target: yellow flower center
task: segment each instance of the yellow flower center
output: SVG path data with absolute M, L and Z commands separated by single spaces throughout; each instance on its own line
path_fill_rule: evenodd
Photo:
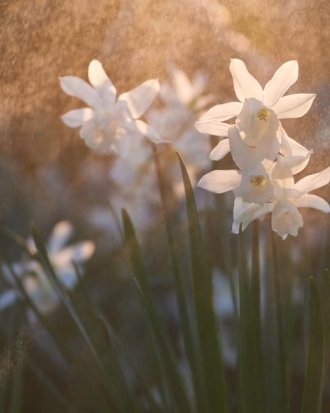
M 268 117 L 269 113 L 269 111 L 267 109 L 263 108 L 258 111 L 257 116 L 260 120 L 262 120 L 266 121 Z
M 253 185 L 257 186 L 261 186 L 265 184 L 266 183 L 266 179 L 263 175 L 259 175 L 257 176 L 252 176 L 250 179 L 250 183 Z

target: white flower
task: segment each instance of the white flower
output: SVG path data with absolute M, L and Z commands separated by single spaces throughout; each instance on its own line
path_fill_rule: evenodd
M 303 116 L 310 108 L 316 95 L 314 94 L 296 94 L 283 96 L 286 92 L 296 81 L 298 77 L 298 65 L 297 61 L 289 61 L 285 63 L 277 70 L 272 78 L 263 89 L 259 83 L 248 71 L 243 61 L 236 59 L 232 59 L 230 65 L 230 69 L 233 79 L 235 92 L 239 102 L 231 102 L 214 106 L 203 115 L 195 125 L 198 130 L 202 133 L 224 137 L 228 136 L 228 131 L 229 125 L 225 121 L 237 116 L 241 112 L 244 103 L 246 99 L 253 98 L 257 100 L 267 108 L 272 110 L 276 115 L 278 119 L 297 118 Z
M 160 96 L 163 106 L 159 109 L 155 109 L 148 112 L 147 117 L 148 121 L 157 131 L 164 141 L 175 143 L 184 135 L 192 130 L 192 124 L 196 118 L 196 113 L 200 110 L 212 100 L 214 96 L 202 94 L 205 88 L 206 79 L 202 74 L 198 74 L 191 81 L 183 71 L 172 65 L 170 65 L 170 73 L 171 83 L 163 83 L 160 88 Z M 196 129 L 194 134 L 196 136 Z
M 47 243 L 47 248 L 50 261 L 55 270 L 59 280 L 66 289 L 72 288 L 78 280 L 72 262 L 79 264 L 88 260 L 94 252 L 95 247 L 93 242 L 89 241 L 84 241 L 64 247 L 73 232 L 73 226 L 67 221 L 62 221 L 56 224 Z M 21 262 L 12 263 L 13 270 L 22 280 L 23 285 L 27 293 L 37 307 L 43 314 L 53 310 L 57 305 L 59 300 L 56 292 L 55 292 L 41 266 L 38 262 L 24 256 Z M 11 288 L 0 295 L 0 310 L 13 303 L 17 297 L 17 292 Z M 3 271 L 9 283 L 14 284 L 9 269 L 3 265 Z M 31 254 L 36 253 L 36 248 L 31 238 L 28 242 Z
M 171 84 L 162 84 L 160 91 L 160 96 L 163 102 L 171 106 L 181 105 L 195 112 L 199 111 L 213 100 L 213 95 L 203 95 L 206 84 L 206 77 L 200 73 L 195 75 L 191 81 L 183 71 L 171 64 L 170 68 Z
M 234 206 L 234 221 L 232 229 L 233 233 L 238 233 L 241 225 L 243 231 L 254 219 L 263 218 L 267 213 L 272 212 L 272 228 L 280 236 L 284 239 L 289 235 L 296 236 L 298 232 L 299 228 L 303 226 L 303 221 L 298 209 L 304 207 L 313 208 L 325 213 L 330 213 L 330 205 L 322 198 L 316 195 L 308 193 L 328 184 L 330 180 L 330 166 L 321 172 L 307 176 L 295 183 L 293 178 L 282 179 L 274 181 L 274 201 L 261 205 L 254 203 L 245 203 L 242 198 L 236 198 Z
M 246 172 L 234 170 L 217 170 L 209 172 L 200 179 L 197 185 L 202 188 L 217 194 L 233 191 L 236 196 L 241 198 L 245 202 L 250 202 L 261 203 L 270 202 L 273 198 L 273 185 L 266 171 L 261 167 L 253 172 Z
M 159 108 L 155 108 L 149 111 L 147 115 L 148 122 L 159 134 L 163 140 L 169 142 L 177 150 L 182 154 L 188 169 L 192 181 L 196 180 L 196 176 L 202 168 L 208 167 L 210 163 L 207 155 L 209 152 L 209 141 L 205 139 L 193 126 L 196 116 L 199 111 L 213 100 L 213 96 L 205 94 L 206 78 L 202 74 L 198 74 L 191 79 L 181 70 L 171 64 L 169 73 L 170 77 L 170 81 L 162 84 L 160 90 L 160 103 Z M 180 183 L 176 184 L 175 192 L 181 197 L 183 193 L 183 186 L 180 178 Z
M 303 227 L 303 218 L 299 212 L 297 207 L 294 203 L 287 200 L 279 200 L 275 205 L 272 212 L 271 222 L 272 228 L 280 236 L 284 239 L 289 235 L 297 236 L 299 228 Z
M 62 120 L 68 126 L 74 128 L 80 127 L 80 136 L 88 146 L 97 151 L 106 154 L 114 151 L 123 155 L 127 153 L 129 145 L 129 137 L 133 134 L 144 135 L 154 142 L 158 143 L 160 138 L 153 128 L 138 118 L 144 114 L 151 104 L 159 91 L 159 80 L 148 80 L 134 89 L 121 95 L 116 99 L 116 89 L 104 70 L 101 63 L 95 59 L 89 63 L 88 76 L 91 85 L 79 78 L 72 76 L 67 76 L 60 78 L 60 84 L 64 92 L 85 102 L 89 107 L 73 110 L 63 115 Z

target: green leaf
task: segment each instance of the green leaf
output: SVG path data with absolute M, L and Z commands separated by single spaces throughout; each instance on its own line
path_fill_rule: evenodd
M 45 374 L 39 365 L 30 357 L 26 357 L 25 360 L 27 367 L 31 369 L 31 370 L 40 381 L 44 387 L 48 389 L 48 390 L 55 398 L 62 407 L 71 412 L 75 412 L 77 411 L 69 401 L 65 397 L 56 387 L 49 377 Z
M 272 404 L 275 406 L 275 412 L 280 411 L 284 413 L 290 413 L 289 385 L 288 356 L 286 345 L 287 341 L 285 327 L 284 300 L 283 283 L 283 279 L 288 276 L 286 267 L 284 270 L 280 253 L 281 249 L 278 244 L 279 242 L 279 238 L 270 226 L 273 270 L 274 281 L 273 285 L 274 291 L 274 305 L 275 303 L 274 313 L 276 325 L 276 342 L 274 346 L 274 353 L 272 357 L 274 362 L 273 366 L 274 382 L 274 390 L 273 394 L 276 401 L 277 402 Z M 281 241 L 280 247 L 283 247 L 283 242 Z
M 154 302 L 142 259 L 140 248 L 132 222 L 126 210 L 122 210 L 122 215 L 124 226 L 125 240 L 131 264 L 134 274 L 145 308 L 146 309 L 155 339 L 156 344 L 155 348 L 161 363 L 162 368 L 166 377 L 166 384 L 168 387 L 169 394 L 175 405 L 171 406 L 173 412 L 176 405 L 180 413 L 190 413 L 191 411 L 182 380 L 177 369 L 177 365 L 172 352 L 165 332 Z
M 218 328 L 213 307 L 212 275 L 206 255 L 204 242 L 202 238 L 197 209 L 193 191 L 185 166 L 179 154 L 177 154 L 179 161 L 185 190 L 186 200 L 186 208 L 188 220 L 188 226 L 190 245 L 193 286 L 194 306 L 203 366 L 203 377 L 208 404 L 207 409 L 208 412 L 227 412 L 227 403 L 224 376 L 224 368 L 221 356 L 220 345 L 218 337 Z
M 325 343 L 324 336 L 323 317 L 319 294 L 316 286 L 315 279 L 311 276 L 309 283 L 309 309 L 308 320 L 309 340 L 307 362 L 307 367 L 305 377 L 305 381 L 301 412 L 302 413 L 320 413 L 321 411 L 322 394 L 324 375 L 324 361 Z
M 102 360 L 92 338 L 92 334 L 87 330 L 76 308 L 72 303 L 66 290 L 59 280 L 49 259 L 46 247 L 36 227 L 32 225 L 32 233 L 33 239 L 37 248 L 39 261 L 42 266 L 49 281 L 56 292 L 61 302 L 68 312 L 90 351 L 95 363 L 99 370 L 98 384 L 103 387 L 106 395 L 106 399 L 109 403 L 109 407 L 115 408 L 120 412 L 126 413 L 127 409 L 127 399 L 119 397 L 119 392 L 117 388 L 117 383 L 112 382 L 110 376 L 102 362 Z
M 245 239 L 246 233 L 239 232 L 239 290 L 240 304 L 239 343 L 239 368 L 240 390 L 240 401 L 243 412 L 262 413 L 266 410 L 263 405 L 264 401 L 264 394 L 263 371 L 261 337 L 260 302 L 259 279 L 259 243 L 257 233 L 258 229 L 254 227 L 252 253 L 252 267 L 250 272 L 247 263 L 247 255 L 250 250 L 246 246 Z
M 244 234 L 240 231 L 239 238 L 239 303 L 240 309 L 239 334 L 239 356 L 238 360 L 240 393 L 240 404 L 243 413 L 249 412 L 256 405 L 253 401 L 253 397 L 255 390 L 253 387 L 254 380 L 250 380 L 250 373 L 249 362 L 250 352 L 253 351 L 249 342 L 250 335 L 249 333 L 250 327 L 249 325 L 251 317 L 250 312 L 251 303 L 250 294 L 250 287 L 248 277 L 249 277 L 246 259 L 247 259 L 244 238 Z
M 195 323 L 191 319 L 191 301 L 187 296 L 187 291 L 191 290 L 190 285 L 187 287 L 187 278 L 183 279 L 180 269 L 180 264 L 178 256 L 182 255 L 182 251 L 178 251 L 178 237 L 176 236 L 178 223 L 173 217 L 173 209 L 172 205 L 175 197 L 172 186 L 168 184 L 168 180 L 162 165 L 158 151 L 158 145 L 152 144 L 153 157 L 156 169 L 157 178 L 160 195 L 163 214 L 165 222 L 166 233 L 168 241 L 172 266 L 173 273 L 175 281 L 175 289 L 178 306 L 183 333 L 183 338 L 186 354 L 188 360 L 191 373 L 194 390 L 194 394 L 196 402 L 196 407 L 198 411 L 204 411 L 206 407 L 206 397 L 201 371 L 201 364 L 200 355 L 196 344 L 198 340 Z

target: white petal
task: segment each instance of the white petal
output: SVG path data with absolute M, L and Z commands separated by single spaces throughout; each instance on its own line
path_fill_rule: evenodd
M 295 94 L 282 97 L 279 100 L 272 108 L 277 115 L 279 119 L 296 118 L 302 117 L 303 115 L 307 113 L 311 106 L 316 96 L 315 94 Z
M 269 156 L 269 149 L 273 148 L 268 142 L 262 143 L 256 147 L 252 147 L 248 146 L 242 138 L 237 127 L 233 126 L 228 129 L 230 149 L 233 159 L 237 166 L 242 170 L 249 171 L 253 171 L 260 168 L 262 160 Z
M 61 270 L 61 268 L 67 267 L 73 261 L 77 263 L 86 261 L 93 255 L 95 248 L 94 243 L 90 241 L 84 241 L 71 245 L 63 249 L 56 254 L 53 258 L 53 262 L 58 269 L 59 273 Z
M 96 151 L 101 154 L 107 154 L 112 152 L 111 146 L 113 139 L 112 137 L 111 140 L 104 130 L 100 129 L 95 123 L 93 119 L 83 124 L 79 132 L 80 137 L 84 140 L 85 144 L 90 148 Z
M 241 173 L 241 182 L 239 186 L 234 189 L 235 196 L 242 198 L 243 202 L 251 203 L 264 204 L 271 201 L 274 197 L 274 188 L 272 183 L 267 173 L 261 169 L 260 171 L 256 171 L 252 173 L 246 173 L 245 171 Z
M 236 196 L 234 203 L 234 208 L 233 212 L 234 220 L 232 227 L 232 233 L 239 233 L 239 229 L 242 224 L 242 230 L 244 231 L 249 224 L 256 219 L 261 219 L 268 213 L 272 211 L 273 205 L 269 204 L 262 205 L 253 203 L 247 203 L 242 201 L 242 198 Z
M 18 296 L 17 292 L 14 290 L 8 290 L 0 294 L 0 311 L 4 310 L 4 309 L 13 304 L 16 300 Z
M 199 121 L 207 121 L 205 122 L 212 121 L 224 121 L 232 118 L 238 115 L 242 109 L 242 103 L 238 102 L 230 102 L 228 103 L 216 105 L 211 108 L 205 113 L 200 117 Z
M 271 222 L 272 228 L 280 236 L 284 239 L 289 235 L 297 236 L 299 228 L 303 227 L 303 221 L 302 217 L 297 208 L 293 203 L 287 200 L 282 200 L 277 202 L 272 212 Z
M 94 89 L 87 83 L 81 79 L 77 77 L 71 76 L 67 76 L 60 78 L 60 84 L 63 91 L 70 96 L 76 97 L 80 99 L 89 105 L 94 108 L 101 104 L 100 98 L 98 94 L 95 89 Z
M 204 189 L 218 194 L 233 190 L 235 188 L 240 185 L 241 177 L 237 170 L 215 170 L 203 176 L 200 180 L 197 185 Z
M 210 154 L 210 159 L 214 161 L 217 161 L 223 158 L 230 152 L 229 139 L 223 139 L 225 140 L 221 140 L 213 149 Z
M 315 174 L 309 175 L 303 178 L 295 184 L 295 189 L 304 193 L 310 192 L 314 190 L 324 186 L 328 184 L 330 180 L 330 167 L 327 168 L 320 172 Z
M 155 129 L 151 126 L 143 121 L 139 120 L 135 120 L 132 122 L 128 123 L 123 127 L 128 130 L 132 132 L 136 132 L 146 137 L 153 142 L 159 144 L 157 143 L 162 143 L 167 142 L 167 141 L 161 138 L 161 137 Z
M 64 268 L 58 273 L 58 277 L 59 279 L 66 289 L 70 289 L 74 287 L 74 286 L 78 281 L 77 275 L 76 272 L 72 266 L 65 268 Z
M 189 104 L 190 102 L 193 98 L 193 91 L 192 84 L 186 74 L 181 70 L 175 67 L 174 66 L 172 70 L 173 84 L 180 101 L 185 104 Z
M 100 94 L 107 105 L 111 105 L 115 102 L 116 94 L 116 89 L 112 82 L 109 78 L 105 72 L 101 63 L 96 60 L 92 60 L 89 65 L 88 70 L 88 75 L 90 83 L 97 89 Z
M 283 155 L 288 156 L 305 156 L 311 152 L 311 151 L 312 150 L 308 149 L 292 138 L 288 136 L 288 135 L 281 124 L 280 127 L 280 134 L 281 144 L 280 151 Z
M 273 169 L 272 174 L 272 179 L 285 179 L 290 177 L 296 174 L 304 169 L 307 165 L 309 161 L 312 150 L 303 156 L 283 156 L 279 155 Z
M 92 118 L 93 114 L 93 110 L 90 108 L 83 108 L 81 109 L 76 109 L 68 112 L 61 116 L 62 121 L 68 126 L 72 128 L 81 127 L 83 123 L 87 122 L 88 121 Z
M 130 130 L 122 128 L 118 128 L 115 137 L 110 146 L 110 150 L 118 156 L 124 159 L 129 159 L 131 154 L 132 142 L 135 139 L 141 138 L 141 133 L 134 127 L 131 128 L 135 130 Z
M 257 80 L 249 73 L 244 62 L 238 59 L 231 59 L 230 68 L 229 66 L 233 79 L 234 87 L 237 98 L 242 102 L 247 98 L 253 97 L 261 101 L 262 101 L 263 97 L 263 90 L 261 86 Z
M 280 129 L 279 133 L 280 133 L 281 144 L 279 152 L 286 157 L 292 157 L 296 159 L 296 164 L 291 164 L 291 174 L 294 175 L 302 171 L 307 165 L 309 161 L 310 157 L 314 150 L 310 150 L 305 147 L 287 135 L 287 134 L 282 125 L 280 125 Z
M 217 136 L 222 137 L 227 137 L 228 135 L 228 130 L 231 125 L 225 123 L 218 120 L 204 121 L 198 120 L 200 121 L 195 122 L 194 126 L 200 133 Z
M 47 243 L 48 251 L 49 249 L 50 254 L 53 254 L 61 249 L 66 243 L 72 235 L 73 233 L 73 228 L 72 224 L 68 221 L 59 221 L 54 227 Z
M 330 213 L 330 207 L 329 203 L 322 198 L 316 195 L 312 194 L 305 194 L 295 200 L 294 202 L 297 207 L 304 207 L 317 209 L 321 211 L 326 213 Z
M 276 71 L 273 77 L 266 85 L 264 89 L 264 98 L 263 100 L 265 105 L 271 107 L 276 104 L 289 88 L 289 87 L 297 81 L 298 77 L 299 69 L 297 60 L 293 60 L 285 63 Z
M 134 89 L 119 96 L 119 101 L 126 102 L 132 116 L 135 119 L 143 115 L 152 103 L 159 91 L 160 87 L 158 80 L 153 79 L 145 82 L 135 88 Z

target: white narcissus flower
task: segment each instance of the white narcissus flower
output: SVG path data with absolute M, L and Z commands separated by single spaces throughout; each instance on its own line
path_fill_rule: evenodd
M 161 100 L 168 105 L 177 105 L 179 104 L 195 112 L 200 111 L 215 98 L 211 95 L 203 95 L 206 84 L 206 77 L 200 73 L 195 75 L 191 81 L 185 73 L 174 65 L 171 65 L 169 70 L 171 78 L 171 85 L 166 83 L 161 86 L 160 93 Z
M 263 218 L 267 213 L 272 212 L 272 216 L 271 221 L 273 230 L 284 239 L 289 235 L 297 236 L 299 228 L 303 226 L 303 220 L 298 208 L 313 208 L 325 213 L 330 213 L 330 207 L 329 203 L 319 196 L 309 193 L 315 190 L 326 185 L 330 182 L 330 166 L 321 172 L 307 176 L 295 183 L 293 178 L 275 180 L 274 189 L 274 201 L 261 205 L 243 202 L 242 198 L 236 198 L 234 208 L 234 221 L 232 229 L 233 233 L 238 233 L 241 225 L 243 231 L 254 219 Z
M 268 174 L 261 166 L 260 169 L 257 169 L 253 172 L 246 172 L 234 170 L 214 170 L 204 175 L 199 181 L 197 185 L 204 189 L 217 194 L 233 191 L 236 197 L 241 197 L 244 202 L 250 202 L 261 203 L 270 202 L 273 198 L 273 185 Z
M 47 248 L 50 261 L 60 281 L 66 289 L 72 288 L 78 280 L 72 262 L 80 264 L 88 260 L 94 252 L 95 248 L 94 243 L 90 241 L 84 241 L 66 246 L 65 245 L 73 233 L 73 226 L 67 221 L 62 221 L 56 224 L 47 243 Z M 21 279 L 25 290 L 39 310 L 43 313 L 49 312 L 55 309 L 59 301 L 58 295 L 54 290 L 41 266 L 37 261 L 24 257 L 21 262 L 17 262 L 12 265 L 14 271 Z M 10 289 L 0 294 L 0 310 L 13 303 L 18 296 L 14 289 Z M 14 283 L 9 270 L 5 265 L 1 268 L 9 283 Z M 37 253 L 37 251 L 33 241 L 29 238 L 28 243 L 31 254 Z
M 224 122 L 239 115 L 246 99 L 253 98 L 259 101 L 263 105 L 274 112 L 278 119 L 297 118 L 303 116 L 310 108 L 316 95 L 314 94 L 295 94 L 283 96 L 286 92 L 297 80 L 299 71 L 298 64 L 296 60 L 289 61 L 285 63 L 277 70 L 272 78 L 263 89 L 259 83 L 248 71 L 243 61 L 236 59 L 232 59 L 230 65 L 230 69 L 233 79 L 235 92 L 239 102 L 231 102 L 214 106 L 209 110 L 195 123 L 195 127 L 202 133 L 223 137 L 228 136 L 228 129 L 230 125 Z
M 191 136 L 194 129 L 194 140 L 191 139 L 190 145 L 195 145 L 196 137 L 198 133 L 195 128 L 192 128 L 192 124 L 196 119 L 196 113 L 213 100 L 213 96 L 203 94 L 205 87 L 206 79 L 202 74 L 198 74 L 191 81 L 183 71 L 171 64 L 169 72 L 172 83 L 162 83 L 160 90 L 160 98 L 163 105 L 160 109 L 153 109 L 148 112 L 147 117 L 149 123 L 159 134 L 163 140 L 173 143 L 177 146 L 180 146 L 180 141 L 187 134 Z M 189 145 L 187 143 L 182 146 L 188 148 Z
M 148 80 L 130 91 L 122 94 L 116 100 L 116 89 L 104 70 L 102 64 L 96 60 L 91 60 L 88 69 L 88 77 L 91 85 L 78 77 L 68 76 L 60 78 L 60 85 L 64 92 L 85 102 L 89 107 L 73 110 L 63 115 L 62 120 L 68 126 L 74 128 L 80 127 L 80 136 L 88 146 L 98 152 L 105 154 L 113 152 L 126 156 L 129 146 L 129 138 L 133 135 L 143 135 L 156 143 L 160 143 L 160 138 L 156 131 L 146 123 L 137 119 L 145 113 L 159 92 L 159 80 Z
M 200 170 L 211 165 L 208 157 L 209 147 L 209 143 L 196 129 L 193 125 L 196 120 L 197 113 L 214 99 L 212 95 L 205 94 L 206 78 L 203 74 L 197 74 L 191 80 L 184 72 L 173 65 L 170 65 L 169 76 L 170 81 L 162 84 L 160 90 L 160 103 L 159 108 L 154 108 L 147 113 L 147 122 L 158 132 L 162 139 L 170 143 L 175 149 L 181 153 L 186 163 L 192 181 L 196 181 L 196 176 Z M 175 183 L 175 191 L 180 198 L 183 194 L 183 188 L 181 178 L 179 183 Z

